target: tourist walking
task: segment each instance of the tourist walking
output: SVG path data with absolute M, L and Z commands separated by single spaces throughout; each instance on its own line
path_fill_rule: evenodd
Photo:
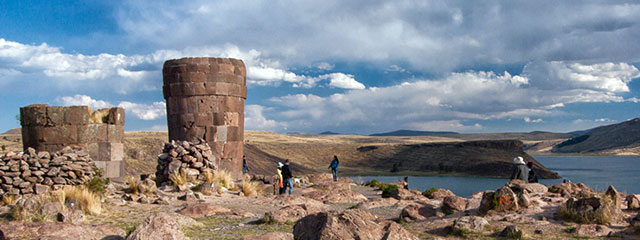
M 279 189 L 278 194 L 283 194 L 284 192 L 282 169 L 283 165 L 281 162 L 278 162 L 277 165 L 277 171 L 278 183 Z
M 249 172 L 247 163 L 246 159 L 246 155 L 243 155 L 243 159 L 242 168 L 243 175 L 248 173 Z
M 331 163 L 329 167 L 327 168 L 331 169 L 333 176 L 333 180 L 336 181 L 337 181 L 337 176 L 338 172 L 339 162 L 338 157 L 334 155 L 334 158 Z
M 528 177 L 528 182 L 531 183 L 539 183 L 538 178 L 535 171 L 533 169 L 533 162 L 527 162 L 526 166 L 529 168 Z
M 282 175 L 284 183 L 284 186 L 283 193 L 285 193 L 288 187 L 288 191 L 289 195 L 291 195 L 293 186 L 292 174 L 289 165 L 289 159 L 285 160 L 284 166 L 282 168 Z
M 519 156 L 513 159 L 513 160 L 516 165 L 511 176 L 511 179 L 518 179 L 522 180 L 526 183 L 528 182 L 528 178 L 529 170 L 525 165 L 524 159 Z

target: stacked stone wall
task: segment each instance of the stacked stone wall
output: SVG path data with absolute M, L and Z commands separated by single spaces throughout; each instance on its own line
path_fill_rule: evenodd
M 0 156 L 0 195 L 5 193 L 19 195 L 40 194 L 52 189 L 57 190 L 66 185 L 75 185 L 82 184 L 92 179 L 96 175 L 95 167 L 89 154 L 84 148 L 74 147 L 66 147 L 61 151 L 53 153 L 45 151 L 36 152 L 34 148 L 28 148 L 26 152 L 22 153 L 9 152 Z
M 36 104 L 20 108 L 23 143 L 24 151 L 31 147 L 39 151 L 46 151 L 53 152 L 58 151 L 67 146 L 77 146 L 86 148 L 96 165 L 104 170 L 105 177 L 120 177 L 124 172 L 123 151 L 124 127 L 124 108 L 108 108 L 91 111 L 88 106 L 57 107 L 44 104 Z
M 203 140 L 199 140 L 195 142 L 181 141 L 173 141 L 165 144 L 162 152 L 158 157 L 158 163 L 156 171 L 156 184 L 159 186 L 165 185 L 171 183 L 169 177 L 172 174 L 179 174 L 182 172 L 187 175 L 188 181 L 203 180 L 204 175 L 202 174 L 206 171 L 212 171 L 217 169 L 212 150 L 208 144 Z
M 163 92 L 167 105 L 167 114 L 170 140 L 177 140 L 196 141 L 203 138 L 210 145 L 217 166 L 228 171 L 236 178 L 240 178 L 242 174 L 243 136 L 244 132 L 244 102 L 247 94 L 246 83 L 246 70 L 244 64 L 241 60 L 224 58 L 185 58 L 166 61 L 163 67 Z

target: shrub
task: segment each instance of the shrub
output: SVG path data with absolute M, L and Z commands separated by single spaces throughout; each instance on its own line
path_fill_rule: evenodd
M 211 170 L 207 169 L 203 171 L 203 175 L 204 177 L 205 183 L 213 183 L 215 181 L 214 174 Z
M 170 181 L 176 186 L 180 186 L 186 183 L 187 181 L 187 175 L 185 171 L 183 170 L 178 171 L 180 172 L 175 173 L 171 173 L 169 176 Z
M 604 204 L 598 208 L 592 211 L 577 211 L 574 209 L 568 208 L 566 202 L 558 211 L 558 218 L 564 219 L 578 223 L 590 224 L 594 223 L 599 224 L 607 224 L 611 223 L 614 219 L 616 214 L 616 204 L 612 198 L 606 195 L 601 197 Z
M 1 148 L 2 151 L 5 151 L 6 150 L 6 146 L 4 145 L 2 145 Z
M 77 203 L 80 210 L 87 214 L 92 215 L 99 215 L 102 210 L 101 204 L 100 197 L 86 188 L 77 186 L 71 186 L 63 189 L 64 193 L 65 199 L 74 199 Z
M 15 205 L 17 201 L 18 200 L 16 195 L 12 194 L 4 194 L 2 197 L 2 201 L 3 205 Z
M 234 183 L 230 173 L 225 170 L 215 170 L 214 173 L 214 182 L 215 182 L 220 186 L 224 187 L 228 189 L 233 189 L 234 187 Z
M 381 183 L 378 185 L 380 190 L 382 191 L 382 195 L 380 195 L 384 198 L 388 198 L 392 196 L 390 194 L 391 192 L 391 191 L 399 188 L 398 185 L 393 184 Z
M 423 191 L 423 196 L 430 197 L 431 197 L 431 195 L 435 192 L 439 190 L 436 188 L 432 188 L 434 187 L 430 188 L 424 192 Z
M 379 184 L 378 180 L 374 179 L 371 180 L 365 183 L 366 186 L 375 187 L 377 187 Z
M 83 185 L 91 191 L 102 196 L 107 192 L 107 187 L 110 181 L 110 180 L 106 178 L 102 178 L 101 176 L 97 175 Z
M 260 182 L 254 181 L 243 181 L 241 187 L 241 189 L 244 195 L 247 196 L 258 196 L 263 194 L 263 189 Z
M 138 194 L 140 189 L 139 188 L 139 184 L 136 178 L 132 176 L 128 176 L 126 179 L 127 185 L 128 185 L 127 192 L 135 194 Z

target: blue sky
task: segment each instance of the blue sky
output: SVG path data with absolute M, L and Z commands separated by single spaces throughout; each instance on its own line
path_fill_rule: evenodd
M 634 1 L 366 1 L 144 1 L 50 1 L 0 1 L 0 112 L 0 132 L 20 126 L 16 118 L 20 107 L 37 103 L 56 105 L 89 105 L 93 108 L 120 106 L 126 109 L 126 130 L 166 130 L 165 106 L 161 91 L 163 61 L 174 58 L 203 56 L 240 58 L 247 64 L 248 94 L 245 110 L 247 129 L 280 132 L 332 132 L 366 134 L 404 129 L 466 132 L 511 132 L 546 131 L 565 132 L 585 129 L 640 117 L 640 4 Z

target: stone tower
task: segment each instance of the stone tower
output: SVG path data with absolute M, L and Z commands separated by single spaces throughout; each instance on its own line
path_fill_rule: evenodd
M 246 71 L 244 63 L 240 60 L 227 58 L 183 58 L 165 61 L 163 68 L 163 93 L 166 100 L 169 136 L 169 140 L 182 140 L 193 141 L 199 138 L 206 140 L 212 149 L 217 166 L 228 171 L 236 178 L 240 178 L 242 173 L 243 138 L 244 130 L 244 102 L 247 94 L 246 83 Z
M 63 147 L 72 145 L 85 147 L 88 151 L 96 166 L 104 170 L 104 177 L 114 178 L 124 176 L 123 147 L 125 117 L 123 108 L 106 108 L 93 111 L 87 106 L 56 107 L 45 104 L 35 104 L 20 108 L 20 117 L 22 129 L 22 138 L 24 151 L 31 147 L 39 151 L 46 151 L 53 152 L 61 150 Z

